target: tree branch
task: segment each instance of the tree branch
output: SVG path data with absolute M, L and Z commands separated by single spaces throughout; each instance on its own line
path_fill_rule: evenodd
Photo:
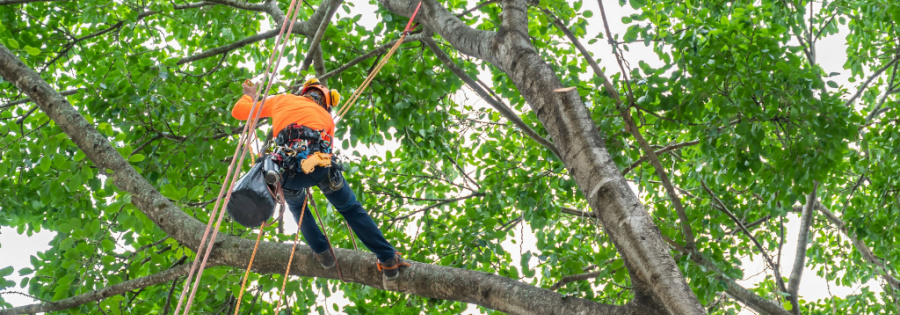
M 228 52 L 245 46 L 253 43 L 275 37 L 279 34 L 280 29 L 275 29 L 268 31 L 239 40 L 230 44 L 214 48 L 198 53 L 194 55 L 182 58 L 175 64 L 182 65 L 192 62 Z
M 839 218 L 822 204 L 817 202 L 816 207 L 834 226 L 850 239 L 852 244 L 868 263 L 873 264 L 888 284 L 896 290 L 900 290 L 900 279 L 898 279 L 889 273 L 889 269 L 887 267 L 862 241 L 857 238 L 855 234 L 851 234 L 848 229 L 846 223 Z
M 126 281 L 97 290 L 56 301 L 22 306 L 3 310 L 0 310 L 0 315 L 29 314 L 57 311 L 63 310 L 91 302 L 100 301 L 106 298 L 150 286 L 168 282 L 187 274 L 190 270 L 191 264 L 184 264 L 179 266 L 147 276 L 131 280 Z M 206 267 L 212 267 L 211 264 Z
M 429 37 L 423 37 L 422 40 L 442 63 L 462 80 L 483 99 L 508 120 L 525 133 L 530 138 L 539 144 L 547 148 L 558 157 L 561 156 L 558 150 L 553 143 L 539 135 L 509 108 L 493 98 L 479 86 L 475 80 L 453 61 L 451 57 L 438 47 L 434 41 Z
M 667 146 L 662 149 L 653 152 L 658 156 L 670 151 L 678 149 L 684 147 L 699 144 L 699 140 L 694 140 L 692 141 L 684 142 L 671 145 Z M 628 167 L 622 170 L 622 174 L 624 175 L 637 167 L 644 162 L 650 159 L 650 156 L 644 155 Z
M 313 60 L 313 56 L 316 54 L 325 31 L 329 24 L 331 19 L 339 7 L 343 2 L 343 0 L 339 0 L 335 3 L 332 3 L 331 7 L 326 8 L 326 15 L 322 20 L 310 44 L 309 49 L 304 60 L 302 61 L 301 71 L 307 71 Z M 328 3 L 323 3 L 323 5 L 328 5 Z
M 900 60 L 900 53 L 887 63 L 887 64 L 880 68 L 874 73 L 862 84 L 854 95 L 849 99 L 845 102 L 845 106 L 848 107 L 852 106 L 854 102 L 866 89 L 871 82 L 889 68 L 895 64 Z
M 553 284 L 550 288 L 550 290 L 556 291 L 562 286 L 566 284 L 571 282 L 587 280 L 593 278 L 597 277 L 598 275 L 602 273 L 602 269 L 597 271 L 584 273 L 573 275 L 566 276 L 557 282 Z
M 67 2 L 72 0 L 0 0 L 0 6 L 5 5 L 23 4 L 27 3 L 44 2 Z
M 405 219 L 410 217 L 418 213 L 422 212 L 438 207 L 451 203 L 460 201 L 468 199 L 475 197 L 482 197 L 486 195 L 482 192 L 478 192 L 469 195 L 451 199 L 443 200 L 437 203 L 418 210 L 412 212 L 406 215 L 401 216 L 391 219 L 391 221 L 396 221 Z
M 704 180 L 701 180 L 701 185 L 706 192 L 721 206 L 718 209 L 727 215 L 744 233 L 755 245 L 760 252 L 760 254 L 766 261 L 769 266 L 774 272 L 777 284 L 782 292 L 788 292 L 778 269 L 769 256 L 765 249 L 761 244 L 735 215 L 727 209 L 726 205 L 713 193 L 706 184 Z
M 481 3 L 470 9 L 468 9 L 456 15 L 456 17 L 460 18 L 470 13 L 490 4 L 492 4 L 500 2 L 499 0 L 489 0 Z
M 807 196 L 807 201 L 802 213 L 801 218 L 797 249 L 794 263 L 788 283 L 788 288 L 789 298 L 793 306 L 793 312 L 800 315 L 800 307 L 799 303 L 798 292 L 806 257 L 806 253 L 809 237 L 809 232 L 813 216 L 814 209 L 816 202 L 816 191 L 819 183 L 814 183 L 813 191 Z
M 33 100 L 30 98 L 25 98 L 23 99 L 9 102 L 0 106 L 0 110 L 10 107 L 30 102 Z M 78 92 L 80 89 L 69 89 L 71 90 L 67 90 L 59 92 L 60 95 L 65 96 L 69 96 L 74 94 Z

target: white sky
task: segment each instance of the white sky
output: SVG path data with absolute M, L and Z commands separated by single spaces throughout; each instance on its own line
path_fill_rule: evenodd
M 4 257 L 0 265 L 0 269 L 11 264 L 16 270 L 9 280 L 20 281 L 18 270 L 25 267 L 30 267 L 29 257 L 40 251 L 48 249 L 53 233 L 43 231 L 32 236 L 19 235 L 9 228 L 4 228 L 0 233 L 0 257 Z M 842 69 L 846 56 L 846 50 L 843 44 L 844 33 L 822 39 L 817 44 L 817 58 L 826 73 L 838 72 L 842 75 L 828 78 L 854 91 L 855 87 L 848 82 L 849 72 Z M 601 18 L 596 3 L 592 1 L 585 1 L 584 8 L 595 13 L 588 21 L 589 25 L 585 38 L 582 42 L 595 56 L 608 75 L 619 72 L 609 48 L 603 40 L 589 45 L 586 40 L 603 32 Z M 830 284 L 807 268 L 804 272 L 800 292 L 802 298 L 809 301 L 823 299 L 833 296 L 845 296 L 859 291 L 859 287 L 849 288 Z M 782 260 L 782 274 L 789 275 L 796 247 L 799 225 L 797 215 L 789 215 L 786 227 L 787 240 L 784 247 L 785 251 Z M 748 278 L 737 282 L 748 288 L 752 287 L 762 279 L 766 267 L 759 256 L 744 260 L 744 270 Z M 629 6 L 621 7 L 612 2 L 606 6 L 611 33 L 623 35 L 628 27 L 621 23 L 621 17 L 635 13 Z M 625 58 L 635 67 L 640 59 L 655 67 L 662 65 L 650 46 L 645 48 L 643 44 L 631 44 Z M 513 244 L 509 239 L 503 243 L 503 247 L 511 253 L 530 251 L 537 252 L 535 244 L 536 240 L 526 223 L 515 230 L 523 234 L 524 244 Z M 365 1 L 352 1 L 354 5 L 349 16 L 364 14 L 359 24 L 371 30 L 379 21 L 372 16 L 365 14 L 376 10 L 376 6 Z M 4 295 L 3 298 L 15 306 L 28 305 L 36 302 L 29 298 L 19 295 Z M 320 302 L 332 315 L 330 304 L 336 302 L 340 304 L 346 303 L 339 291 L 328 299 L 320 295 Z M 383 155 L 386 149 L 390 150 L 398 145 L 394 141 L 380 148 L 376 147 L 369 149 L 367 154 Z M 291 220 L 285 220 L 285 232 L 296 231 L 296 224 Z M 867 284 L 872 291 L 880 292 L 882 287 L 874 280 Z M 520 257 L 517 255 L 513 255 L 513 265 L 519 266 Z M 348 16 L 342 9 L 337 11 L 338 18 Z M 468 313 L 477 313 L 477 307 L 469 307 Z M 490 82 L 490 76 L 480 78 L 485 82 Z M 753 314 L 747 308 L 740 314 Z M 469 99 L 478 100 L 476 95 L 468 95 Z M 15 291 L 23 292 L 26 290 L 16 287 Z M 532 259 L 532 268 L 538 262 Z

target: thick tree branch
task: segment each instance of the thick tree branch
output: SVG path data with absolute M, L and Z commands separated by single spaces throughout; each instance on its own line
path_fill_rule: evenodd
M 485 90 L 480 87 L 474 79 L 453 61 L 451 57 L 444 52 L 431 38 L 425 37 L 422 40 L 442 63 L 447 67 L 462 80 L 483 99 L 508 120 L 525 133 L 530 138 L 539 144 L 547 148 L 557 156 L 560 156 L 558 149 L 548 140 L 542 137 L 529 126 L 514 112 L 511 109 L 490 96 Z
M 0 310 L 0 315 L 29 314 L 57 311 L 63 310 L 84 304 L 102 300 L 107 298 L 113 296 L 159 284 L 168 282 L 185 275 L 189 272 L 191 266 L 188 264 L 183 264 L 176 267 L 147 276 L 131 280 L 126 281 L 97 290 L 52 302 L 48 302 L 21 306 L 3 310 Z
M 798 295 L 799 287 L 805 262 L 807 249 L 809 238 L 809 231 L 814 213 L 814 209 L 816 202 L 816 191 L 819 183 L 814 183 L 813 191 L 807 195 L 807 201 L 802 211 L 797 249 L 793 267 L 788 283 L 788 291 L 793 308 L 794 314 L 800 314 L 800 308 Z
M 410 267 L 402 271 L 400 280 L 384 281 L 383 274 L 374 266 L 373 254 L 349 250 L 336 249 L 335 253 L 340 262 L 345 280 L 387 290 L 410 293 L 421 296 L 472 303 L 505 312 L 519 314 L 578 313 L 603 314 L 620 314 L 635 306 L 613 306 L 562 295 L 501 276 L 462 269 L 412 262 Z M 133 203 L 152 221 L 167 234 L 192 249 L 197 249 L 204 225 L 174 206 L 140 175 L 111 145 L 106 138 L 84 119 L 68 102 L 6 48 L 0 44 L 0 75 L 31 97 L 40 107 L 76 144 L 97 167 L 112 170 L 109 180 L 120 189 L 131 194 Z M 255 241 L 228 235 L 223 235 L 217 239 L 211 258 L 214 263 L 242 268 L 247 265 Z M 265 242 L 260 245 L 253 271 L 263 274 L 283 273 L 293 244 Z M 325 270 L 319 266 L 308 247 L 297 247 L 291 270 L 293 275 L 338 279 L 334 269 Z
M 527 34 L 528 28 L 527 4 L 525 0 L 502 0 L 501 3 L 502 7 L 501 16 L 501 29 L 505 32 L 519 32 Z

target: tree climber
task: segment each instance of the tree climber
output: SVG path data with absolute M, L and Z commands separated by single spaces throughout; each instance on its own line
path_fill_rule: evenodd
M 366 247 L 377 256 L 377 265 L 387 279 L 396 279 L 399 275 L 399 267 L 409 265 L 402 262 L 401 256 L 386 239 L 373 220 L 362 207 L 342 175 L 340 164 L 331 162 L 331 147 L 335 126 L 331 113 L 332 108 L 340 99 L 339 92 L 330 90 L 314 78 L 305 82 L 298 95 L 285 94 L 269 97 L 263 103 L 260 117 L 271 117 L 277 146 L 289 155 L 277 156 L 275 160 L 280 162 L 284 177 L 268 172 L 266 179 L 270 184 L 281 181 L 286 201 L 296 221 L 300 221 L 301 215 L 310 218 L 299 223 L 302 235 L 313 251 L 315 258 L 323 268 L 329 269 L 335 267 L 335 259 L 330 245 L 312 217 L 309 209 L 305 207 L 308 187 L 317 186 L 328 200 L 347 221 L 352 229 Z M 242 84 L 244 94 L 232 109 L 233 118 L 248 120 L 253 103 L 258 97 L 253 83 L 248 80 Z

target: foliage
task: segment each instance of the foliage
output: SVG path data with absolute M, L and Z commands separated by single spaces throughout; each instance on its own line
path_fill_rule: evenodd
M 898 274 L 900 224 L 900 131 L 897 112 L 900 5 L 888 0 L 828 1 L 619 1 L 637 12 L 620 19 L 628 30 L 612 40 L 597 32 L 603 24 L 594 2 L 544 1 L 528 10 L 531 41 L 566 86 L 578 88 L 620 169 L 625 169 L 645 155 L 626 129 L 613 100 L 600 88 L 602 81 L 543 9 L 555 15 L 584 43 L 597 44 L 592 58 L 612 60 L 610 39 L 630 63 L 626 81 L 618 69 L 607 69 L 620 93 L 632 89 L 637 107 L 632 110 L 647 141 L 657 149 L 682 142 L 700 141 L 659 156 L 675 186 L 679 188 L 701 251 L 730 279 L 746 278 L 745 262 L 759 251 L 722 210 L 700 186 L 704 182 L 744 224 L 765 219 L 749 228 L 770 255 L 781 254 L 783 218 L 795 216 L 817 180 L 820 202 L 844 220 L 848 232 L 870 248 L 896 278 Z M 557 291 L 604 303 L 623 304 L 632 298 L 630 277 L 614 244 L 594 220 L 565 213 L 562 208 L 586 209 L 586 201 L 561 161 L 492 110 L 467 97 L 469 89 L 420 43 L 407 43 L 388 63 L 337 131 L 350 162 L 346 177 L 387 237 L 412 260 L 498 274 L 547 288 L 566 276 L 596 270 L 594 279 L 565 284 Z M 260 33 L 274 23 L 268 15 L 215 4 L 177 10 L 172 1 L 109 1 L 87 0 L 0 6 L 0 40 L 60 91 L 78 89 L 67 98 L 160 192 L 202 222 L 207 221 L 241 125 L 229 115 L 242 81 L 263 70 L 274 39 L 263 40 L 221 55 L 179 65 L 179 59 Z M 194 253 L 167 236 L 138 210 L 48 117 L 27 103 L 0 108 L 0 228 L 30 235 L 47 229 L 57 234 L 49 249 L 31 257 L 31 268 L 0 270 L 2 276 L 16 272 L 27 277 L 19 283 L 0 282 L 0 289 L 20 290 L 41 300 L 58 300 L 155 273 L 192 259 Z M 287 290 L 297 310 L 313 306 L 317 297 L 341 291 L 350 304 L 326 306 L 356 315 L 391 306 L 396 313 L 462 313 L 464 303 L 423 298 L 321 279 L 292 278 Z M 881 274 L 832 223 L 816 216 L 806 265 L 835 285 L 883 284 Z M 408 19 L 378 8 L 374 29 L 363 28 L 360 15 L 349 15 L 353 2 L 345 2 L 325 34 L 325 67 L 332 70 L 395 38 Z M 645 162 L 627 173 L 664 236 L 682 242 L 679 220 L 652 166 Z M 178 281 L 88 303 L 61 313 L 162 313 Z M 887 288 L 827 300 L 803 301 L 804 313 L 897 313 L 899 293 Z M 471 76 L 479 75 L 531 127 L 544 136 L 543 127 L 505 73 L 454 51 L 452 55 Z M 243 270 L 216 266 L 205 273 L 194 310 L 211 314 L 232 305 Z M 682 256 L 677 263 L 703 305 L 712 305 L 727 288 L 707 269 Z M 845 49 L 814 44 L 834 36 L 847 45 L 846 73 L 828 74 L 816 60 L 816 49 Z M 300 38 L 286 51 L 280 78 L 287 84 L 315 74 L 298 70 L 310 43 Z M 373 57 L 328 80 L 329 86 L 349 95 L 376 61 Z M 491 3 L 461 19 L 477 29 L 496 30 L 502 7 Z M 323 217 L 337 247 L 351 248 L 350 237 L 334 212 Z M 281 275 L 251 275 L 257 286 L 246 294 L 269 294 L 281 286 Z M 762 297 L 782 302 L 771 274 L 753 290 Z M 0 81 L 0 100 L 11 101 L 25 97 L 10 82 Z M 522 244 L 524 227 L 534 232 L 535 246 L 516 253 L 503 243 Z M 474 1 L 440 0 L 450 12 L 461 12 L 478 4 Z M 732 314 L 743 307 L 730 298 L 713 309 L 713 313 Z M 645 60 L 630 55 L 630 47 L 650 47 L 658 60 Z M 255 232 L 228 221 L 222 231 L 251 238 Z M 256 307 L 265 315 L 275 304 L 264 297 Z M 319 1 L 309 1 L 300 18 L 311 16 Z M 861 86 L 840 85 L 831 78 L 840 75 Z M 268 233 L 270 240 L 291 241 L 291 235 Z

